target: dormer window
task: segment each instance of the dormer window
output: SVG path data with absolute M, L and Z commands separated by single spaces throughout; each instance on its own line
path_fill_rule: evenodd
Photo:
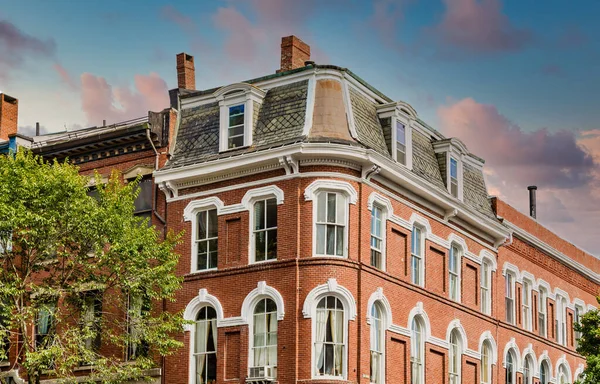
M 378 116 L 381 120 L 387 145 L 391 155 L 396 162 L 412 170 L 412 126 L 417 116 L 416 111 L 410 106 L 403 102 L 394 102 L 387 104 L 379 105 L 377 108 Z
M 404 124 L 400 121 L 396 120 L 396 161 L 406 166 L 406 129 Z
M 229 107 L 228 136 L 228 145 L 227 149 L 232 149 L 244 146 L 245 127 L 244 120 L 244 103 L 239 105 Z
M 245 147 L 252 145 L 252 137 L 254 121 L 253 120 L 256 114 L 255 109 L 259 108 L 266 94 L 266 92 L 254 86 L 244 83 L 237 83 L 221 88 L 213 94 L 215 98 L 219 103 L 220 109 L 220 122 L 219 149 L 221 152 Z
M 459 189 L 458 166 L 458 162 L 454 157 L 450 157 L 450 171 L 449 186 L 450 192 L 453 196 L 458 198 L 459 196 Z

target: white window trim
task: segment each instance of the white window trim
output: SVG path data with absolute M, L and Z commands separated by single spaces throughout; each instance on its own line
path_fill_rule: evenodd
M 487 285 L 488 286 L 484 287 L 483 280 L 480 275 L 480 291 L 485 287 L 485 292 L 486 298 L 481 297 L 481 309 L 480 307 L 481 312 L 487 315 L 491 315 L 491 310 L 493 306 L 491 301 L 493 296 L 491 290 L 492 292 L 492 267 L 490 263 L 487 259 L 482 259 L 481 267 L 481 274 L 482 276 L 485 270 L 485 267 L 487 267 Z M 484 308 L 484 303 L 488 304 Z
M 457 249 L 458 253 L 457 258 L 457 272 L 456 270 L 457 278 L 457 286 L 455 287 L 457 290 L 457 296 L 455 302 L 461 303 L 462 295 L 462 285 L 462 258 L 465 252 L 465 247 L 455 241 L 450 242 L 450 247 L 448 251 L 448 255 L 449 259 L 451 255 L 453 246 Z M 454 301 L 452 298 L 452 293 L 450 289 L 450 276 L 452 273 L 450 272 L 450 259 L 448 261 L 448 290 L 449 298 Z
M 377 107 L 379 118 L 390 118 L 391 142 L 391 153 L 392 157 L 398 164 L 412 170 L 413 164 L 413 147 L 412 143 L 413 129 L 417 115 L 416 111 L 409 105 L 400 101 L 381 105 Z M 406 144 L 406 164 L 398 163 L 396 157 L 396 145 L 397 141 L 396 122 L 400 122 L 405 126 Z
M 217 197 L 213 196 L 204 199 L 191 201 L 184 210 L 184 221 L 191 221 L 191 227 L 192 225 L 190 240 L 191 238 L 191 256 L 190 273 L 200 273 L 217 270 L 217 267 L 213 268 L 201 270 L 197 270 L 197 246 L 196 237 L 198 226 L 196 215 L 198 212 L 216 209 L 217 211 L 217 216 L 219 216 L 225 206 L 223 202 Z
M 391 118 L 391 123 L 392 143 L 391 141 L 392 155 L 393 159 L 397 161 L 398 164 L 403 166 L 409 169 L 412 169 L 413 146 L 412 145 L 412 121 L 409 119 L 399 114 L 397 114 Z M 396 126 L 398 122 L 404 125 L 405 131 L 405 143 L 406 141 L 405 150 L 405 155 L 406 163 L 404 164 L 398 162 L 396 158 L 397 152 L 397 135 Z
M 462 381 L 462 358 L 468 348 L 467 349 L 468 344 L 467 340 L 466 333 L 459 320 L 455 318 L 450 324 L 447 330 L 446 341 L 448 345 L 448 377 L 450 377 L 450 370 L 452 354 L 452 348 L 451 337 L 455 330 L 458 335 L 458 359 L 457 370 L 456 374 L 458 378 L 458 382 L 461 383 Z
M 412 331 L 413 333 L 412 325 L 416 317 L 418 316 L 417 323 L 420 323 L 421 329 L 421 344 L 419 347 L 419 352 L 421 359 L 420 372 L 421 382 L 415 384 L 425 384 L 426 361 L 425 350 L 425 344 L 427 341 L 427 328 L 426 321 L 422 315 L 418 314 L 418 315 L 413 316 L 408 325 L 408 329 L 410 333 L 410 342 L 414 343 Z M 410 364 L 408 370 L 411 370 L 411 376 L 412 374 L 412 370 Z M 409 361 L 412 359 L 411 355 Z
M 302 311 L 304 319 L 311 319 L 311 376 L 313 380 L 346 380 L 348 376 L 348 336 L 349 322 L 355 320 L 356 314 L 356 302 L 351 292 L 346 288 L 338 284 L 336 279 L 330 278 L 326 283 L 318 286 L 309 292 L 304 302 Z M 315 322 L 317 306 L 320 300 L 326 296 L 333 296 L 341 300 L 344 307 L 344 338 L 345 352 L 343 358 L 343 373 L 342 378 L 335 376 L 322 376 L 316 374 L 315 359 L 315 354 L 316 322 Z
M 415 222 L 411 230 L 411 249 L 410 256 L 411 258 L 410 263 L 411 279 L 411 283 L 424 288 L 425 286 L 425 279 L 426 275 L 425 271 L 426 265 L 426 260 L 425 256 L 426 252 L 425 247 L 426 243 L 425 240 L 427 236 L 426 228 L 419 224 Z M 420 229 L 420 241 L 421 245 L 420 249 L 422 254 L 416 256 L 420 256 L 419 284 L 415 284 L 413 281 L 412 256 L 413 258 L 412 247 L 412 240 L 414 229 L 415 227 Z
M 524 320 L 525 304 L 524 297 L 528 297 L 528 302 L 527 313 L 529 321 L 527 325 L 523 321 L 523 328 L 528 331 L 533 331 L 533 297 L 532 293 L 533 291 L 534 281 L 528 278 L 522 278 L 522 291 L 521 306 L 522 316 Z M 526 289 L 525 284 L 529 285 L 527 291 Z
M 456 160 L 457 164 L 457 177 L 458 189 L 457 194 L 458 194 L 457 198 L 463 202 L 463 165 L 462 156 L 449 152 L 447 154 L 447 190 L 451 195 L 451 159 Z
M 488 341 L 490 343 L 492 351 L 491 361 L 491 365 L 496 365 L 497 363 L 498 358 L 497 349 L 497 344 L 491 332 L 489 330 L 482 333 L 479 340 L 479 347 L 480 355 L 482 350 L 484 341 Z
M 219 89 L 213 95 L 219 103 L 220 111 L 219 151 L 222 152 L 241 148 L 252 145 L 253 131 L 254 102 L 261 104 L 267 92 L 254 86 L 244 83 L 237 83 Z M 229 107 L 244 104 L 244 142 L 242 147 L 232 148 L 228 148 Z
M 393 323 L 391 306 L 387 298 L 383 293 L 383 288 L 378 287 L 376 291 L 371 294 L 367 303 L 367 324 L 371 326 L 373 323 L 371 313 L 372 307 L 377 303 L 379 304 L 381 312 L 381 323 L 382 341 L 383 349 L 380 370 L 380 376 L 382 379 L 382 383 L 386 382 L 385 378 L 386 370 L 386 331 L 389 330 Z
M 184 320 L 195 322 L 197 314 L 202 307 L 209 306 L 215 309 L 217 316 L 217 327 L 220 327 L 220 324 L 223 320 L 223 309 L 221 303 L 215 296 L 208 294 L 207 289 L 200 289 L 199 294 L 190 301 L 185 308 L 183 316 Z M 195 374 L 196 376 L 195 367 L 194 355 L 195 345 L 195 323 L 184 325 L 184 331 L 189 333 L 189 344 L 188 357 L 189 359 L 188 382 L 195 383 Z
M 312 255 L 320 257 L 348 258 L 349 252 L 349 236 L 350 208 L 350 204 L 355 205 L 358 199 L 358 194 L 352 185 L 344 181 L 320 179 L 312 182 L 305 190 L 305 201 L 312 201 Z M 322 192 L 328 192 L 341 194 L 346 200 L 345 209 L 346 207 L 344 238 L 344 243 L 343 256 L 325 255 L 317 254 L 317 226 L 316 222 L 318 206 L 317 201 L 317 195 Z
M 377 268 L 383 271 L 386 271 L 386 252 L 387 246 L 386 242 L 387 234 L 387 222 L 388 218 L 387 209 L 383 206 L 377 203 L 376 202 L 369 210 L 372 216 L 373 212 L 373 208 L 377 208 L 381 210 L 381 245 L 379 250 L 375 249 L 371 245 L 369 249 L 377 251 L 381 254 L 381 268 Z M 372 235 L 373 236 L 372 232 L 372 228 L 370 228 L 370 239 Z
M 387 267 L 386 251 L 387 249 L 387 221 L 394 215 L 393 211 L 393 207 L 390 199 L 381 195 L 376 192 L 372 192 L 369 196 L 367 204 L 367 208 L 371 213 L 374 206 L 379 207 L 382 211 L 382 247 L 381 252 L 382 256 L 382 269 L 380 270 L 386 271 Z
M 568 303 L 568 299 L 561 295 L 557 293 L 555 296 L 555 323 L 558 322 L 558 329 L 556 329 L 556 342 L 563 346 L 567 346 L 567 331 L 566 326 L 567 322 L 566 320 L 567 314 L 566 314 Z M 556 324 L 552 325 L 556 328 Z
M 259 281 L 256 288 L 249 293 L 243 301 L 241 313 L 242 322 L 248 325 L 248 333 L 249 337 L 248 350 L 248 369 L 253 367 L 254 355 L 254 311 L 257 304 L 260 300 L 267 298 L 272 300 L 275 302 L 277 309 L 277 318 L 278 322 L 283 320 L 285 315 L 284 300 L 282 296 L 278 290 L 272 287 L 267 285 L 265 281 Z M 279 323 L 278 325 L 278 337 L 279 335 Z
M 555 378 L 556 382 L 556 383 L 560 383 L 561 366 L 562 367 L 563 367 L 565 371 L 566 372 L 564 372 L 567 377 L 567 381 L 568 383 L 572 383 L 572 374 L 569 362 L 567 361 L 566 356 L 564 353 L 558 360 L 556 364 Z
M 272 262 L 277 261 L 279 254 L 275 259 L 260 261 L 256 261 L 255 244 L 254 219 L 254 204 L 259 201 L 275 198 L 277 206 L 278 206 L 284 203 L 284 192 L 278 187 L 274 185 L 248 190 L 242 199 L 242 204 L 249 213 L 249 264 Z M 277 231 L 279 231 L 280 224 L 278 219 L 277 227 Z M 278 245 L 277 253 L 279 253 L 279 243 Z M 276 213 L 279 217 L 279 212 Z

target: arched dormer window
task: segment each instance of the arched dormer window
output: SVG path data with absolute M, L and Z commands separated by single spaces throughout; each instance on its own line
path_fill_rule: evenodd
M 220 124 L 219 147 L 221 152 L 251 145 L 252 141 L 254 111 L 262 102 L 266 92 L 252 85 L 245 83 L 237 83 L 219 89 L 213 95 L 219 103 L 220 109 Z

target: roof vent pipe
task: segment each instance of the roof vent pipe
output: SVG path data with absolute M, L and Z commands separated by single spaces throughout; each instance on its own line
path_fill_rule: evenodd
M 40 135 L 40 123 L 38 122 L 36 122 L 36 126 L 35 135 L 38 136 Z
M 537 212 L 536 203 L 536 194 L 537 186 L 528 186 L 529 194 L 529 206 L 530 216 L 535 219 L 536 219 L 536 210 Z

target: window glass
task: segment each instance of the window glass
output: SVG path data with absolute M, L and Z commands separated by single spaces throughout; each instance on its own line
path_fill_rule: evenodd
M 244 104 L 235 106 L 229 107 L 229 114 L 228 137 L 228 148 L 230 149 L 243 146 L 244 144 Z
M 346 213 L 347 207 L 346 199 L 340 194 L 333 192 L 319 192 L 317 199 L 316 246 L 316 252 L 318 255 L 339 256 L 344 256 L 345 250 L 345 239 Z
M 453 330 L 450 335 L 449 366 L 449 380 L 450 384 L 460 384 L 461 382 L 460 372 L 461 358 L 461 349 L 460 344 L 459 337 L 456 330 Z
M 546 331 L 546 309 L 547 303 L 546 299 L 547 295 L 545 290 L 542 288 L 540 288 L 539 293 L 538 319 L 538 331 L 540 336 L 546 337 L 547 332 Z
M 370 340 L 370 382 L 376 384 L 382 383 L 382 367 L 384 347 L 382 321 L 382 312 L 378 303 L 375 303 L 372 307 L 371 311 Z
M 531 357 L 527 356 L 525 359 L 525 363 L 523 369 L 524 384 L 532 384 L 533 382 L 533 373 L 532 366 Z
M 216 351 L 217 345 L 217 322 L 216 312 L 214 308 L 207 306 L 200 309 L 197 316 L 195 325 L 194 354 L 196 384 L 216 383 L 217 355 Z
M 258 201 L 254 204 L 254 227 L 253 232 L 255 244 L 254 243 L 255 261 L 262 261 L 276 259 L 277 255 L 277 203 L 275 198 Z
M 49 336 L 54 332 L 55 320 L 55 315 L 56 307 L 55 303 L 44 303 L 38 310 L 36 325 L 36 345 L 44 348 L 48 346 L 49 342 Z
M 547 366 L 546 362 L 542 362 L 540 366 L 540 384 L 548 384 L 549 380 L 549 376 L 548 374 L 549 370 Z
M 253 367 L 264 367 L 268 366 L 273 367 L 277 367 L 277 343 L 278 329 L 277 308 L 275 303 L 272 299 L 266 298 L 260 300 L 257 304 L 254 311 L 253 338 Z
M 147 211 L 152 209 L 152 198 L 153 182 L 151 177 L 141 179 L 138 185 L 139 192 L 134 202 L 135 212 L 138 213 L 143 211 Z
M 102 313 L 102 292 L 98 291 L 89 291 L 84 294 L 82 299 L 82 311 L 81 326 L 89 330 L 95 334 L 85 339 L 85 347 L 89 350 L 96 351 L 100 348 L 101 340 L 101 333 L 100 324 Z
M 345 338 L 344 334 L 345 330 L 344 308 L 340 300 L 332 296 L 328 296 L 321 299 L 317 305 L 315 331 L 315 369 L 316 375 L 320 376 L 343 377 L 344 371 L 344 357 L 346 353 Z
M 411 329 L 411 384 L 424 384 L 424 364 L 423 353 L 424 347 L 423 328 L 419 319 L 415 317 L 412 322 Z
M 485 341 L 482 346 L 481 359 L 481 384 L 491 384 L 491 347 L 488 341 Z
M 212 209 L 214 210 L 202 211 L 197 214 L 197 223 L 198 231 L 196 239 L 197 249 L 197 270 L 203 270 L 217 268 L 218 248 L 218 228 L 217 209 Z
M 506 372 L 505 383 L 508 384 L 516 384 L 515 381 L 515 368 L 513 364 L 513 357 L 511 352 L 509 351 L 506 357 Z
M 396 161 L 402 164 L 406 164 L 406 134 L 405 125 L 398 121 L 396 123 Z
M 457 301 L 459 300 L 460 294 L 459 270 L 460 266 L 460 250 L 456 245 L 452 245 L 450 249 L 449 256 L 449 280 L 450 288 L 449 286 L 450 295 L 450 299 Z
M 127 313 L 127 326 L 129 339 L 127 347 L 127 360 L 134 360 L 139 357 L 146 357 L 149 350 L 149 345 L 147 341 L 142 338 L 140 327 L 140 323 L 151 309 L 151 302 L 149 298 L 141 294 L 133 294 L 128 294 Z
M 529 281 L 524 280 L 523 283 L 522 296 L 523 294 L 522 301 L 522 309 L 523 327 L 527 330 L 531 330 L 530 314 L 531 310 L 530 298 L 531 293 Z
M 415 225 L 413 228 L 411 242 L 411 275 L 412 283 L 418 285 L 422 285 L 423 262 L 422 251 L 422 242 L 421 229 Z
M 450 190 L 451 194 L 455 197 L 458 197 L 458 164 L 456 159 L 452 158 L 450 160 Z
M 490 283 L 490 268 L 488 262 L 483 262 L 481 268 L 481 308 L 482 312 L 489 315 L 491 311 L 491 294 L 489 285 Z
M 513 288 L 514 290 L 513 283 L 513 276 L 508 272 L 505 277 L 505 305 L 506 321 L 511 324 L 514 324 L 514 307 Z
M 383 230 L 384 232 L 382 221 L 382 208 L 375 206 L 373 206 L 371 214 L 371 265 L 377 268 L 383 269 L 382 260 Z

